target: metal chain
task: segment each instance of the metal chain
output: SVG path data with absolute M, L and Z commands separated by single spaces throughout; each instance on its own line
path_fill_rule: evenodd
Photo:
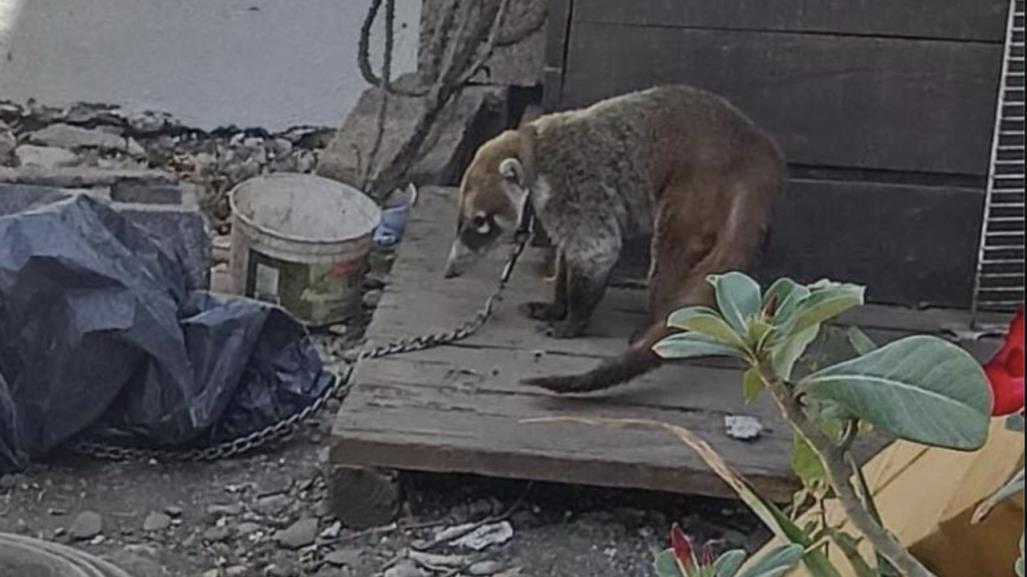
M 154 460 L 172 462 L 183 462 L 194 461 L 207 462 L 231 458 L 288 438 L 305 422 L 320 411 L 331 397 L 345 399 L 354 386 L 352 380 L 356 364 L 361 361 L 425 350 L 465 340 L 477 332 L 492 316 L 512 275 L 514 269 L 530 238 L 530 221 L 518 233 L 496 289 L 488 298 L 474 318 L 449 331 L 400 339 L 383 345 L 364 349 L 341 376 L 336 377 L 335 383 L 309 405 L 296 413 L 259 431 L 203 449 L 179 450 L 143 449 L 132 448 L 103 443 L 85 442 L 77 443 L 71 447 L 73 451 L 94 458 L 111 461 Z

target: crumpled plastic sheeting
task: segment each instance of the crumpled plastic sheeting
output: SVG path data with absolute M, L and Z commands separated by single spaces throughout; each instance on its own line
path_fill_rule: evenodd
M 335 383 L 302 325 L 282 309 L 258 301 L 187 290 L 184 268 L 143 231 L 105 205 L 83 194 L 0 218 L 0 474 L 23 470 L 30 461 L 72 440 L 90 440 L 144 448 L 196 448 L 252 433 L 305 408 Z

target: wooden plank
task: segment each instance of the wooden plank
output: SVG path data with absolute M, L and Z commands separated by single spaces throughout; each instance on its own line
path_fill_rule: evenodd
M 357 385 L 344 403 L 333 430 L 332 465 L 461 473 L 732 497 L 730 490 L 686 447 L 664 432 L 523 423 L 525 419 L 563 415 L 620 418 L 647 418 L 686 426 L 708 440 L 735 466 L 771 497 L 785 501 L 796 485 L 789 468 L 790 430 L 766 399 L 746 405 L 739 394 L 741 375 L 736 365 L 711 363 L 670 364 L 623 388 L 590 398 L 561 398 L 519 384 L 522 377 L 588 370 L 599 358 L 621 351 L 634 323 L 645 318 L 643 292 L 616 289 L 605 299 L 589 338 L 556 341 L 537 334 L 533 323 L 514 312 L 514 303 L 543 296 L 548 291 L 531 270 L 538 253 L 530 251 L 511 282 L 506 301 L 497 314 L 480 332 L 462 344 L 364 362 L 356 374 Z M 451 233 L 445 226 L 456 202 L 453 190 L 425 189 L 413 215 L 390 282 L 370 329 L 370 340 L 377 342 L 450 328 L 469 317 L 493 288 L 503 252 L 465 278 L 447 282 L 440 275 Z M 938 331 L 950 320 L 964 320 L 965 314 L 948 312 L 933 318 L 909 317 L 881 307 L 869 307 L 866 317 L 878 342 L 899 338 L 910 321 Z M 724 416 L 751 415 L 767 427 L 762 439 L 748 443 L 729 438 L 724 431 Z M 861 446 L 862 455 L 869 458 L 882 444 L 879 438 Z
M 970 306 L 983 210 L 984 195 L 982 190 L 956 187 L 794 179 L 789 182 L 777 208 L 766 254 L 753 273 L 764 283 L 785 275 L 808 283 L 824 277 L 867 285 L 870 302 L 920 308 L 927 307 L 964 309 Z M 648 268 L 648 254 L 643 243 L 624 257 L 621 280 L 638 280 Z M 904 314 L 905 322 L 911 322 L 919 313 Z
M 692 452 L 663 431 L 626 431 L 575 426 L 529 426 L 519 422 L 526 418 L 564 414 L 657 419 L 690 426 L 723 450 L 731 461 L 774 497 L 785 499 L 796 484 L 788 469 L 789 431 L 767 401 L 747 406 L 738 395 L 741 375 L 735 367 L 668 366 L 600 399 L 565 399 L 519 385 L 524 376 L 588 370 L 599 358 L 624 350 L 631 325 L 620 322 L 643 318 L 638 291 L 616 291 L 606 302 L 597 327 L 606 337 L 557 341 L 535 333 L 533 323 L 516 313 L 513 303 L 544 296 L 547 290 L 531 272 L 536 251 L 532 251 L 512 281 L 506 301 L 495 318 L 477 336 L 462 344 L 362 363 L 354 389 L 337 419 L 333 443 L 333 463 L 340 465 L 464 472 L 497 476 L 730 496 L 730 491 Z M 442 228 L 456 201 L 452 190 L 426 189 L 413 215 L 390 282 L 369 332 L 374 342 L 450 328 L 469 317 L 493 288 L 502 252 L 495 253 L 490 262 L 464 279 L 443 281 L 440 268 L 451 234 Z M 768 427 L 764 437 L 753 444 L 730 439 L 724 431 L 724 417 L 729 414 L 755 415 Z
M 652 418 L 685 426 L 710 440 L 722 453 L 773 498 L 784 501 L 796 486 L 787 471 L 787 455 L 791 443 L 783 428 L 751 444 L 726 438 L 721 421 L 699 411 L 641 408 L 607 400 L 552 399 L 549 405 L 530 395 L 493 394 L 488 392 L 372 383 L 363 380 L 337 421 L 332 460 L 371 466 L 394 467 L 400 462 L 404 468 L 440 472 L 462 471 L 495 476 L 617 487 L 627 487 L 731 497 L 730 490 L 685 446 L 666 433 L 560 424 L 525 424 L 522 419 L 563 415 L 619 418 Z
M 966 283 L 966 276 L 958 270 L 973 265 L 977 224 L 967 224 L 966 214 L 979 214 L 980 191 L 957 189 L 928 189 L 895 185 L 793 180 L 783 200 L 770 244 L 771 253 L 759 275 L 767 283 L 783 275 L 811 281 L 838 273 L 840 279 L 864 284 L 871 275 L 870 298 L 891 294 L 905 282 L 923 277 L 936 278 L 950 267 L 958 269 L 937 284 Z M 379 306 L 376 339 L 399 338 L 417 329 L 446 330 L 458 319 L 470 318 L 494 287 L 507 253 L 498 249 L 472 275 L 449 281 L 441 280 L 452 232 L 432 225 L 432 221 L 451 222 L 455 204 L 455 191 L 430 187 L 421 193 L 432 202 L 446 205 L 439 212 L 418 209 L 412 213 L 409 231 L 401 256 L 405 266 L 396 268 Z M 589 339 L 556 340 L 539 338 L 536 323 L 519 315 L 514 308 L 524 301 L 549 299 L 551 289 L 540 281 L 533 265 L 542 256 L 531 248 L 511 280 L 509 293 L 497 313 L 496 322 L 468 341 L 469 346 L 539 349 L 552 353 L 600 357 L 619 350 L 632 328 L 647 322 L 646 295 L 638 290 L 609 289 L 603 314 L 594 318 Z M 855 324 L 882 333 L 912 331 L 939 335 L 970 324 L 970 314 L 963 308 L 920 310 L 872 304 L 842 318 L 843 325 Z M 435 304 L 415 316 L 410 314 L 424 299 Z M 847 269 L 846 250 L 858 257 Z M 836 231 L 835 240 L 826 238 L 827 231 Z M 456 290 L 461 299 L 445 298 Z M 911 302 L 928 300 L 913 294 Z M 405 287 L 418 285 L 417 292 Z M 900 253 L 892 243 L 903 246 Z M 921 272 L 919 263 L 928 263 Z
M 818 33 L 1003 42 L 1009 3 L 1005 0 L 948 0 L 944 2 L 926 2 L 922 0 L 866 0 L 843 2 L 832 0 L 723 0 L 716 2 L 697 0 L 646 0 L 638 2 L 625 2 L 621 0 L 576 0 L 574 18 L 578 22 L 649 26 Z
M 567 43 L 571 20 L 572 0 L 549 0 L 545 45 L 545 62 L 543 74 L 543 106 L 547 111 L 557 108 L 562 98 L 562 92 L 566 59 Z
M 790 162 L 798 164 L 899 171 L 986 175 L 1002 51 L 1001 45 L 845 36 L 635 27 L 592 23 L 576 23 L 570 38 L 561 106 L 565 108 L 584 106 L 614 95 L 667 83 L 688 83 L 719 93 L 731 100 L 780 141 Z

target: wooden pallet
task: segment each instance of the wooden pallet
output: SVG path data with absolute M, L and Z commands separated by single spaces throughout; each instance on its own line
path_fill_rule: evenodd
M 557 341 L 538 333 L 537 324 L 519 315 L 517 304 L 549 297 L 538 272 L 540 255 L 529 250 L 515 274 L 500 310 L 480 332 L 461 344 L 361 363 L 356 375 L 357 385 L 341 408 L 333 432 L 330 462 L 342 466 L 457 473 L 718 496 L 734 496 L 691 450 L 664 432 L 599 428 L 568 424 L 523 424 L 522 420 L 562 415 L 653 419 L 688 427 L 709 441 L 725 458 L 770 497 L 787 500 L 796 485 L 789 467 L 792 434 L 767 401 L 746 405 L 740 397 L 741 373 L 728 362 L 709 361 L 667 366 L 621 389 L 593 398 L 561 398 L 518 384 L 522 377 L 582 371 L 626 347 L 628 336 L 644 320 L 645 292 L 614 288 L 604 301 L 587 338 Z M 462 279 L 443 280 L 441 272 L 452 237 L 455 218 L 455 192 L 449 189 L 428 189 L 414 212 L 388 287 L 368 333 L 373 343 L 450 329 L 473 316 L 494 287 L 506 250 L 501 250 L 475 273 Z M 967 323 L 964 313 L 912 311 L 885 307 L 865 307 L 856 319 L 880 343 L 912 332 L 933 332 Z M 726 436 L 724 418 L 730 415 L 750 415 L 761 420 L 767 431 L 757 442 L 743 442 Z

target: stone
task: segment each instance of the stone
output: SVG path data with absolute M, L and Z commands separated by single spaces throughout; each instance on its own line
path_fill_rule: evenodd
M 321 531 L 318 537 L 320 540 L 331 541 L 338 539 L 342 530 L 342 526 L 341 522 L 336 521 Z
M 360 530 L 387 525 L 393 521 L 399 511 L 401 496 L 398 472 L 385 470 L 329 465 L 324 468 L 327 485 L 326 505 L 331 514 L 349 528 Z
M 438 117 L 436 125 L 422 146 L 424 152 L 407 176 L 415 183 L 455 185 L 476 149 L 484 142 L 504 129 L 507 123 L 506 106 L 509 91 L 504 88 L 476 86 L 466 88 Z M 377 136 L 378 116 L 382 95 L 380 90 L 373 88 L 365 92 L 320 157 L 316 173 L 361 189 L 364 185 L 367 160 Z M 384 166 L 393 160 L 412 132 L 425 106 L 421 98 L 397 97 L 389 98 L 384 134 L 372 177 Z
M 48 169 L 63 167 L 74 166 L 79 160 L 76 154 L 62 148 L 47 146 L 41 146 L 29 144 L 25 144 L 18 147 L 14 152 L 15 157 L 19 166 L 35 166 Z
M 287 510 L 292 501 L 286 495 L 280 494 L 276 494 L 258 499 L 254 505 L 254 509 L 265 516 L 271 517 L 279 515 Z
M 224 526 L 218 526 L 212 527 L 206 530 L 203 535 L 203 539 L 208 542 L 217 543 L 227 541 L 232 535 L 232 529 L 226 525 Z
M 141 179 L 124 178 L 113 183 L 110 188 L 111 199 L 116 202 L 156 205 L 178 205 L 195 206 L 197 203 L 195 190 L 191 187 L 175 183 L 153 182 Z
M 5 125 L 0 125 L 0 165 L 8 164 L 11 157 L 17 146 L 17 141 L 13 133 L 7 129 Z
M 105 169 L 94 167 L 57 167 L 50 169 L 37 166 L 16 167 L 0 167 L 0 183 L 5 183 L 70 188 L 110 187 L 119 181 L 129 179 L 142 180 L 153 183 L 173 183 L 177 180 L 174 175 L 165 171 L 148 169 Z
M 145 156 L 146 152 L 138 142 L 131 138 L 127 138 L 96 129 L 90 129 L 61 123 L 57 123 L 28 134 L 28 143 L 57 147 L 72 150 L 87 148 L 94 148 L 106 151 L 120 151 L 135 157 Z
M 294 523 L 287 528 L 276 533 L 274 539 L 282 547 L 295 550 L 312 545 L 315 541 L 318 531 L 318 520 L 311 518 L 304 518 Z
M 504 564 L 494 561 L 483 561 L 472 564 L 467 571 L 470 576 L 491 576 L 497 574 L 505 568 Z
M 145 111 L 144 112 L 133 114 L 128 117 L 127 121 L 132 130 L 138 133 L 153 133 L 162 131 L 179 125 L 178 121 L 174 119 L 171 115 L 163 112 Z
M 216 520 L 225 517 L 237 516 L 243 513 L 244 509 L 240 503 L 227 505 L 223 504 L 215 504 L 207 507 L 207 514 L 211 519 Z
M 514 536 L 514 530 L 511 524 L 507 521 L 503 521 L 495 524 L 482 526 L 467 535 L 455 540 L 451 544 L 455 546 L 470 549 L 476 551 L 482 551 L 493 546 L 502 545 L 510 541 Z
M 244 522 L 239 524 L 237 528 L 237 532 L 240 536 L 244 536 L 244 537 L 252 535 L 262 531 L 263 530 L 263 526 L 257 523 L 249 522 Z
M 183 514 L 183 509 L 178 506 L 167 506 L 164 511 L 165 513 L 173 518 L 180 518 Z
M 166 514 L 157 512 L 151 512 L 145 519 L 143 525 L 143 530 L 146 532 L 154 532 L 165 531 L 172 525 L 172 518 Z
M 764 427 L 761 421 L 755 417 L 742 415 L 727 415 L 724 419 L 726 434 L 733 439 L 745 441 L 750 441 L 758 439 L 764 431 Z
M 108 555 L 106 559 L 133 576 L 160 577 L 169 574 L 160 561 L 160 555 L 154 548 L 142 545 L 129 545 Z
M 376 308 L 380 302 L 383 295 L 383 290 L 374 289 L 366 292 L 362 298 L 363 307 L 370 309 Z
M 18 487 L 19 483 L 19 475 L 12 474 L 0 476 L 0 491 L 7 492 L 12 490 Z
M 349 548 L 333 551 L 325 556 L 325 561 L 329 564 L 338 567 L 348 567 L 355 568 L 358 566 L 363 555 L 363 551 L 355 548 Z
M 92 511 L 84 511 L 77 516 L 69 529 L 69 532 L 73 540 L 80 541 L 85 541 L 93 539 L 98 536 L 103 532 L 104 522 L 101 515 Z
M 270 149 L 276 158 L 284 158 L 289 156 L 293 150 L 293 144 L 287 138 L 278 137 L 271 141 Z
M 383 577 L 427 577 L 427 573 L 426 573 L 410 560 L 404 560 L 389 569 L 385 572 Z

